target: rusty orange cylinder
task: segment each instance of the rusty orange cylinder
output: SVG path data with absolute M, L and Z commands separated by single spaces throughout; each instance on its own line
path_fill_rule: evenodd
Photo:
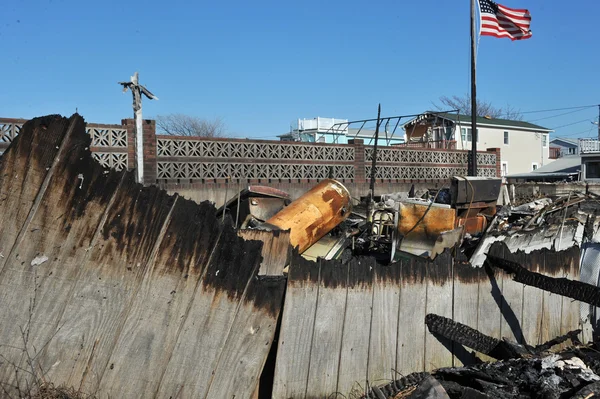
M 294 247 L 299 247 L 299 253 L 303 253 L 307 249 L 348 217 L 352 206 L 350 193 L 339 181 L 328 179 L 321 182 L 266 221 L 265 225 L 270 225 L 283 230 L 290 230 L 290 242 Z

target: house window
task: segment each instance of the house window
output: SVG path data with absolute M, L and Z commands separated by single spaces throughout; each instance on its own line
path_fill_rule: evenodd
M 549 137 L 545 134 L 542 134 L 542 146 L 545 147 L 547 146 L 547 137 Z
M 466 128 L 461 128 L 461 139 L 463 142 L 466 141 Z
M 504 131 L 504 144 L 507 145 L 509 144 L 509 133 L 508 131 Z
M 473 129 L 469 128 L 467 130 L 467 137 L 466 141 L 472 142 L 472 130 Z M 479 142 L 479 129 L 477 129 L 477 142 Z
M 568 148 L 568 154 L 575 154 L 575 148 Z
M 537 168 L 538 169 L 539 166 L 538 163 L 532 163 L 532 169 L 534 172 Z
M 596 161 L 593 161 L 585 163 L 586 177 L 588 179 L 596 179 L 600 178 L 600 162 Z

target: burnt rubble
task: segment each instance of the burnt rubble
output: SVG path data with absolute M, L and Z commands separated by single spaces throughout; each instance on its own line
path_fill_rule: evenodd
M 468 398 L 590 398 L 600 395 L 600 352 L 592 345 L 581 345 L 576 337 L 581 331 L 573 331 L 535 347 L 525 346 L 487 336 L 465 325 L 434 314 L 428 314 L 425 320 L 430 332 L 501 360 L 494 363 L 484 363 L 459 367 L 440 368 L 430 373 L 414 373 L 384 385 L 370 387 L 362 397 L 366 399 L 407 398 L 420 399 L 447 398 L 451 399 Z M 570 339 L 574 346 L 556 353 L 547 352 L 552 346 L 564 343 Z
M 452 399 L 467 398 L 473 399 L 498 398 L 504 399 L 529 398 L 590 398 L 600 396 L 600 379 L 598 366 L 600 355 L 590 348 L 578 348 L 551 355 L 509 360 L 478 365 L 439 369 L 431 373 L 416 373 L 382 386 L 372 388 L 362 397 L 366 399 L 406 398 L 417 399 L 446 398 Z

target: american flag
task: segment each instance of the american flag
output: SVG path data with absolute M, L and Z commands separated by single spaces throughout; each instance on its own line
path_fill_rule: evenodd
M 480 12 L 480 34 L 499 38 L 506 37 L 512 40 L 521 40 L 530 38 L 532 35 L 530 28 L 531 16 L 528 10 L 524 9 L 512 9 L 496 3 L 490 0 L 479 0 Z

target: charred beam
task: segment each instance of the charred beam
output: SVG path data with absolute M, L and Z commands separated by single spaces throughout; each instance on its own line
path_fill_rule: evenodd
M 561 344 L 566 341 L 569 340 L 573 341 L 574 343 L 578 343 L 579 341 L 577 337 L 581 332 L 582 330 L 578 329 L 578 330 L 571 331 L 565 334 L 566 335 L 559 336 L 533 348 L 532 351 L 537 354 L 548 350 L 554 346 Z
M 407 390 L 412 387 L 415 387 L 428 377 L 431 375 L 426 372 L 415 372 L 385 385 L 377 387 L 375 386 L 371 387 L 360 399 L 370 399 L 391 398 L 396 397 L 399 393 Z
M 466 325 L 435 314 L 428 314 L 425 319 L 425 323 L 432 334 L 436 334 L 470 348 L 478 352 L 482 353 L 500 360 L 505 359 L 519 358 L 526 350 L 518 345 L 497 339 L 486 335 Z
M 535 272 L 529 271 L 516 262 L 509 261 L 492 255 L 487 255 L 487 261 L 490 265 L 501 269 L 508 273 L 513 275 L 513 280 L 530 286 L 536 287 L 549 292 L 584 302 L 600 308 L 600 288 L 583 282 L 571 280 L 564 278 L 554 278 Z

